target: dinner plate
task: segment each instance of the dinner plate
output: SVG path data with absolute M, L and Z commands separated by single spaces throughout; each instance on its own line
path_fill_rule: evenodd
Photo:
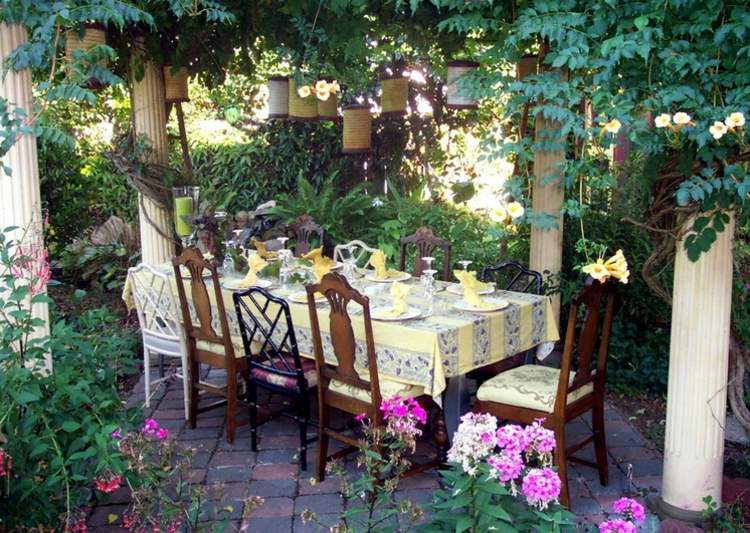
M 384 283 L 388 283 L 405 281 L 411 278 L 411 274 L 404 272 L 400 272 L 398 275 L 390 276 L 385 279 L 378 279 L 374 272 L 368 272 L 365 276 L 366 280 L 375 282 Z
M 451 284 L 446 287 L 446 291 L 453 294 L 461 296 L 463 295 L 463 289 L 461 284 Z M 494 293 L 494 288 L 491 286 L 487 287 L 487 288 L 477 291 L 477 295 L 486 295 Z
M 288 300 L 295 303 L 305 304 L 309 303 L 308 302 L 307 292 L 297 292 L 292 294 L 287 297 Z M 325 296 L 321 294 L 315 298 L 316 303 L 320 303 L 326 300 Z
M 422 314 L 419 308 L 411 306 L 407 307 L 406 311 L 400 315 L 396 316 L 390 316 L 385 314 L 392 309 L 392 306 L 377 306 L 373 308 L 372 307 L 370 315 L 373 320 L 386 321 L 399 321 L 417 318 Z
M 333 271 L 337 271 L 343 268 L 343 266 L 344 266 L 342 262 L 336 262 L 336 264 L 332 266 L 331 266 L 330 270 Z M 310 270 L 312 269 L 312 265 L 302 265 L 298 264 L 298 267 L 302 269 Z
M 489 307 L 484 307 L 474 306 L 462 299 L 453 304 L 453 308 L 464 311 L 475 312 L 491 312 L 503 309 L 509 305 L 508 300 L 497 298 L 486 298 L 483 301 L 493 306 Z
M 237 291 L 244 290 L 251 287 L 240 286 L 243 280 L 242 278 L 237 278 L 239 279 L 235 279 L 224 281 L 222 285 L 225 288 L 232 291 Z M 267 288 L 271 287 L 274 283 L 270 280 L 264 279 L 257 279 L 255 284 L 253 285 L 254 287 Z

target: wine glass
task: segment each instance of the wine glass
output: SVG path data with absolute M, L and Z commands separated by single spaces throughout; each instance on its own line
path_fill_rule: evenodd
M 458 262 L 462 267 L 463 271 L 468 271 L 468 266 L 473 262 L 469 260 L 462 260 Z
M 346 246 L 339 249 L 339 256 L 344 264 L 343 269 L 343 275 L 351 282 L 356 275 L 356 258 L 353 253 L 354 251 L 352 246 Z
M 230 253 L 231 248 L 235 245 L 233 238 L 228 240 L 222 241 L 224 245 L 224 256 L 221 268 L 221 273 L 225 276 L 232 276 L 235 272 L 233 259 Z
M 437 291 L 435 276 L 437 270 L 431 269 L 425 269 L 421 277 L 421 280 L 424 292 L 425 304 L 425 316 L 428 316 L 432 314 L 434 310 L 434 297 Z
M 288 283 L 293 270 L 291 266 L 292 260 L 292 254 L 290 250 L 284 249 L 280 249 L 278 255 L 280 260 L 279 277 L 279 282 L 282 289 L 286 290 L 288 287 Z
M 286 243 L 289 239 L 289 237 L 283 236 L 279 237 L 277 237 L 277 240 L 280 241 L 282 250 L 283 249 L 286 249 Z

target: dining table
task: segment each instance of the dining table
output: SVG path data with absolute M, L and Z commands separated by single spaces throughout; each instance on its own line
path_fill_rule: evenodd
M 405 319 L 371 320 L 379 374 L 389 380 L 422 387 L 443 409 L 449 436 L 457 429 L 461 416 L 470 409 L 471 380 L 465 377 L 471 371 L 532 349 L 545 350 L 560 337 L 549 297 L 534 294 L 497 290 L 482 298 L 503 303 L 502 308 L 489 311 L 467 311 L 458 284 L 436 281 L 431 298 L 426 297 L 419 279 L 411 278 L 403 282 L 410 287 L 406 300 L 410 310 L 418 310 L 418 315 Z M 278 279 L 267 280 L 268 291 L 287 300 L 301 357 L 314 358 L 311 322 L 304 286 L 300 284 L 280 284 Z M 391 305 L 390 283 L 372 280 L 371 270 L 358 269 L 349 281 L 352 286 L 368 297 L 371 309 Z M 242 353 L 243 349 L 238 321 L 232 300 L 233 289 L 242 276 L 229 274 L 220 277 L 228 325 L 235 349 Z M 350 303 L 349 311 L 356 342 L 356 361 L 366 361 L 365 329 L 362 311 Z M 336 363 L 327 321 L 324 317 L 327 301 L 317 302 L 323 349 L 327 362 Z M 157 267 L 173 277 L 172 287 L 176 299 L 177 291 L 172 264 L 165 264 Z M 206 283 L 213 310 L 217 309 L 209 277 Z M 213 313 L 214 328 L 218 331 L 220 326 L 217 314 Z M 187 289 L 187 297 L 193 316 L 194 312 Z

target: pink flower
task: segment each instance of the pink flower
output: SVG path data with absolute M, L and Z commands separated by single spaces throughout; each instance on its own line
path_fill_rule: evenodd
M 356 421 L 360 422 L 364 422 L 364 421 L 366 418 L 366 413 L 360 413 L 354 417 Z
M 510 453 L 521 453 L 526 451 L 528 446 L 527 434 L 521 426 L 517 425 L 505 425 L 496 430 L 497 445 L 503 449 Z
M 123 435 L 121 431 L 121 428 L 118 428 L 110 434 L 111 438 L 112 438 L 116 440 L 121 440 L 123 437 Z
M 503 453 L 491 456 L 487 459 L 487 463 L 495 469 L 499 480 L 504 483 L 517 479 L 521 474 L 523 470 L 524 464 L 521 454 L 503 452 Z
M 421 424 L 425 424 L 427 421 L 427 413 L 417 402 L 412 408 L 412 414 Z
M 155 438 L 158 440 L 163 440 L 167 438 L 169 434 L 169 430 L 165 428 L 161 428 L 158 423 L 155 419 L 150 418 L 145 420 L 143 425 L 141 429 L 141 433 L 148 436 Z
M 113 492 L 118 489 L 121 485 L 122 481 L 122 475 L 116 475 L 108 479 L 106 478 L 102 478 L 95 481 L 95 488 L 101 492 L 105 493 L 109 493 Z
M 540 454 L 548 454 L 555 450 L 556 444 L 555 436 L 553 431 L 545 428 L 541 424 L 544 419 L 537 419 L 530 425 L 525 428 L 525 433 L 528 451 L 534 451 Z
M 166 439 L 169 435 L 169 430 L 165 428 L 160 428 L 156 430 L 155 436 L 158 440 L 162 440 Z
M 87 531 L 87 526 L 85 520 L 81 520 L 70 525 L 69 531 L 79 533 L 86 533 Z
M 542 510 L 546 508 L 548 504 L 558 499 L 561 488 L 561 482 L 557 472 L 549 468 L 541 468 L 539 469 L 530 469 L 523 479 L 522 486 L 522 491 L 529 505 L 535 506 Z
M 24 281 L 28 284 L 30 292 L 32 296 L 42 293 L 45 289 L 47 284 L 51 278 L 51 271 L 48 259 L 49 251 L 41 244 L 30 244 L 28 245 L 20 245 L 16 250 L 15 255 L 11 269 L 11 273 L 16 279 Z
M 637 528 L 633 523 L 629 521 L 621 519 L 615 519 L 603 522 L 599 526 L 599 533 L 637 533 Z
M 13 464 L 12 461 L 12 457 L 4 450 L 0 447 L 0 477 L 10 476 L 11 469 Z
M 417 428 L 417 423 L 426 423 L 426 412 L 412 397 L 404 398 L 397 395 L 387 399 L 383 400 L 380 407 L 387 425 L 388 430 L 414 444 L 414 439 L 421 434 L 421 430 Z
M 612 506 L 614 512 L 623 515 L 628 520 L 633 521 L 638 524 L 645 522 L 645 510 L 643 506 L 635 500 L 627 497 L 622 497 L 614 502 Z

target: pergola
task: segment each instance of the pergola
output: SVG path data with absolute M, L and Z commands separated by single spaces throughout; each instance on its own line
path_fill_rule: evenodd
M 675 265 L 663 486 L 658 505 L 665 514 L 684 519 L 695 519 L 704 508 L 703 498 L 710 495 L 716 502 L 721 499 L 732 280 L 732 248 L 733 222 L 719 235 L 713 246 L 695 262 L 689 260 L 684 245 L 678 244 Z M 12 176 L 0 177 L 0 227 L 38 225 L 41 220 L 39 171 L 35 138 L 29 135 L 21 135 L 3 159 L 3 164 L 12 169 Z M 142 78 L 132 80 L 132 109 L 135 132 L 146 137 L 152 146 L 154 162 L 166 165 L 168 161 L 167 123 L 162 65 L 146 60 Z M 534 160 L 533 206 L 535 210 L 557 214 L 558 223 L 563 219 L 559 212 L 565 198 L 558 164 L 566 157 L 564 151 L 537 150 Z M 171 233 L 171 215 L 144 197 L 140 214 L 140 231 L 143 261 L 155 264 L 169 261 L 175 251 L 173 242 L 163 236 Z M 561 271 L 563 237 L 561 224 L 555 229 L 532 228 L 529 264 L 533 269 L 555 275 Z M 29 70 L 7 70 L 3 79 L 0 95 L 20 108 L 32 109 L 32 80 Z M 26 29 L 21 25 L 3 23 L 0 27 L 0 55 L 3 59 L 26 40 Z M 539 115 L 536 120 L 536 135 L 555 133 L 558 124 Z M 37 305 L 33 312 L 48 323 L 48 311 L 45 305 Z M 558 315 L 560 302 L 557 295 L 553 302 Z M 549 174 L 557 174 L 556 179 L 550 181 Z

